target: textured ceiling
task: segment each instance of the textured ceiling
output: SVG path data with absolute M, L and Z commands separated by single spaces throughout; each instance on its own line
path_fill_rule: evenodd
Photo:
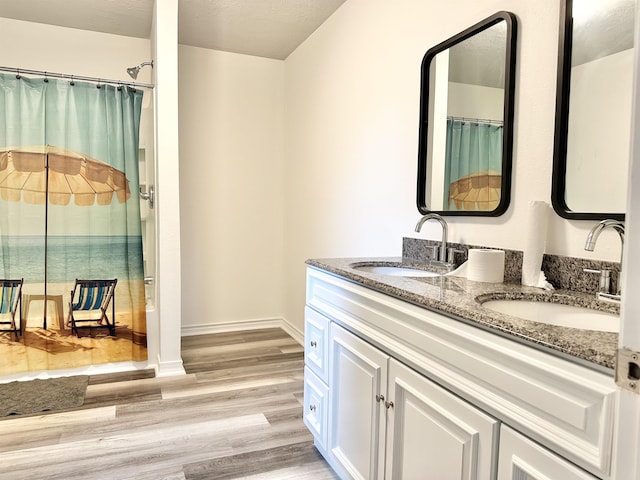
M 219 50 L 280 59 L 284 59 L 292 52 L 332 14 L 346 0 L 180 0 L 179 21 L 179 43 Z
M 502 21 L 478 33 L 457 44 L 449 49 L 449 81 L 496 88 L 504 88 L 505 82 L 505 64 L 507 57 L 507 26 L 505 21 Z
M 346 0 L 179 0 L 179 43 L 199 47 L 278 59 L 284 59 L 328 18 Z M 150 38 L 154 0 L 0 0 L 0 17 L 142 38 Z
M 284 59 L 328 18 L 346 0 L 178 0 L 179 12 L 179 40 L 181 44 L 277 59 Z M 0 16 L 21 20 L 142 38 L 150 38 L 154 0 L 0 0 Z M 633 46 L 633 24 L 635 0 L 574 0 L 575 29 L 573 64 L 580 64 Z
M 7 0 L 0 0 L 0 16 L 14 19 L 93 31 L 144 38 L 150 38 L 153 4 L 153 0 Z
M 634 25 L 636 0 L 573 0 L 573 41 L 572 62 L 574 66 L 589 62 L 634 47 Z

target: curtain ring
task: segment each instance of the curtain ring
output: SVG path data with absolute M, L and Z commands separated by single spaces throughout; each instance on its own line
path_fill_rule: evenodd
M 17 80 L 21 79 L 21 77 L 19 69 L 16 69 L 16 79 L 19 79 Z
M 48 83 L 48 81 L 49 81 L 47 76 L 47 72 L 44 72 L 44 83 Z
M 74 86 L 75 84 L 73 74 L 71 77 L 70 83 L 69 81 L 70 86 Z

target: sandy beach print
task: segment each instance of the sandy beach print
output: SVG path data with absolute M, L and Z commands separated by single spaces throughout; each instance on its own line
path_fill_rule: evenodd
M 23 335 L 18 342 L 13 335 L 8 333 L 0 334 L 0 375 L 7 375 L 33 371 L 66 369 L 98 364 L 126 361 L 143 361 L 147 359 L 146 338 L 146 317 L 144 284 L 142 280 L 127 281 L 118 279 L 115 296 L 116 318 L 116 336 L 111 337 L 107 328 L 91 329 L 91 332 L 81 330 L 79 338 L 73 333 L 67 322 L 71 293 L 76 281 L 47 284 L 47 329 L 43 329 L 44 307 L 43 294 L 45 284 L 39 283 L 25 284 L 23 288 Z

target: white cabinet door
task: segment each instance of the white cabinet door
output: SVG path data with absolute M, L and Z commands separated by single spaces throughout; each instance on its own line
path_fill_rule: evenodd
M 385 408 L 384 401 L 377 400 L 386 394 L 387 368 L 388 356 L 335 324 L 330 325 L 330 367 L 329 450 L 330 462 L 342 478 L 365 479 L 369 480 L 382 479 L 384 474 L 384 466 Z
M 503 425 L 501 429 L 499 455 L 498 480 L 596 480 L 598 479 L 511 429 Z
M 494 478 L 496 452 L 499 430 L 499 422 L 395 360 L 391 360 L 388 375 L 388 400 L 394 403 L 388 413 L 386 479 L 456 480 L 489 480 Z

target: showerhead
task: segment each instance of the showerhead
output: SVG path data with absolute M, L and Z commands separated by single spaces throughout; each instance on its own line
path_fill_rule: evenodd
M 141 68 L 137 66 L 135 67 L 131 67 L 127 68 L 127 72 L 132 79 L 136 79 L 139 71 L 140 69 Z
M 136 79 L 141 68 L 145 66 L 150 65 L 153 69 L 153 61 L 148 61 L 150 62 L 143 62 L 140 64 L 136 66 L 127 68 L 126 70 L 128 74 L 131 78 L 135 80 Z

